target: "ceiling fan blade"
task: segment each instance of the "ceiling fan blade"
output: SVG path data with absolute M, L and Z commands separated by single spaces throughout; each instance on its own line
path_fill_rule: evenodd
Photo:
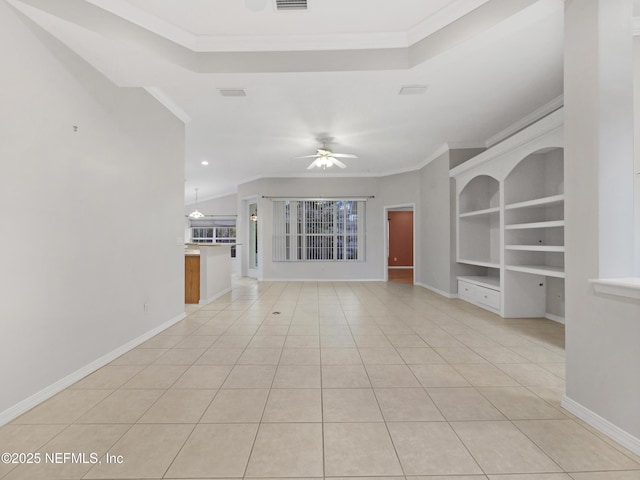
M 345 154 L 336 153 L 332 154 L 333 157 L 342 158 L 358 158 L 358 156 L 357 155 L 349 154 Z
M 339 167 L 344 169 L 347 166 L 342 162 L 340 161 L 335 158 L 331 158 L 332 162 Z
M 313 161 L 307 168 L 307 170 L 310 170 L 316 167 L 317 165 L 317 160 Z
M 313 158 L 317 158 L 319 156 L 316 154 L 312 155 L 310 155 L 299 157 L 295 157 L 295 159 Z

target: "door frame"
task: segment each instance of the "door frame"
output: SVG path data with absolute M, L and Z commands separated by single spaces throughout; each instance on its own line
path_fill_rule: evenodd
M 258 268 L 254 269 L 250 268 L 250 264 L 249 255 L 251 254 L 250 249 L 251 242 L 249 237 L 250 235 L 249 223 L 250 219 L 249 206 L 255 203 L 258 207 L 258 222 L 260 215 L 259 195 L 252 195 L 241 199 L 241 217 L 239 216 L 238 224 L 242 223 L 242 243 L 243 245 L 241 259 L 241 275 L 246 277 L 258 279 L 261 265 L 261 249 L 259 244 L 260 238 L 260 232 L 258 232 Z M 235 228 L 239 228 L 237 224 Z M 259 224 L 257 226 L 259 229 Z
M 384 245 L 383 252 L 383 277 L 385 282 L 388 282 L 388 272 L 389 264 L 388 266 L 389 246 L 389 228 L 388 215 L 390 211 L 402 208 L 403 209 L 411 209 L 413 216 L 413 223 L 412 227 L 413 231 L 413 283 L 415 286 L 417 274 L 416 240 L 416 203 L 405 203 L 407 204 L 388 205 L 383 207 L 383 213 L 384 235 L 383 241 Z

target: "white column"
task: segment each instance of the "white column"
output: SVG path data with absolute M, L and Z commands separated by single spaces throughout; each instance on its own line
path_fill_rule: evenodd
M 632 275 L 634 254 L 633 179 L 633 97 L 632 0 L 566 0 L 565 5 L 565 228 L 567 396 L 563 404 L 589 423 L 600 416 L 601 422 L 592 424 L 640 454 L 640 418 L 637 407 L 640 396 L 640 377 L 636 369 L 640 362 L 640 304 L 594 294 L 588 279 Z

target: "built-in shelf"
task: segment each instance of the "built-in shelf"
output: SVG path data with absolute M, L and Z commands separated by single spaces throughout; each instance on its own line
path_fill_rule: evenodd
M 499 207 L 493 207 L 491 208 L 490 208 L 474 211 L 463 213 L 462 213 L 458 216 L 461 218 L 465 218 L 486 215 L 495 213 L 499 213 L 500 209 Z
M 458 276 L 457 279 L 494 290 L 499 291 L 500 289 L 500 278 L 495 276 Z
M 505 250 L 524 251 L 549 252 L 565 252 L 565 246 L 551 245 L 507 245 Z
M 535 229 L 551 228 L 558 227 L 565 227 L 565 220 L 556 220 L 554 221 L 546 221 L 540 222 L 526 223 L 506 225 L 505 228 L 507 230 Z
M 532 208 L 544 207 L 558 205 L 562 204 L 564 201 L 564 194 L 560 194 L 547 197 L 539 198 L 522 202 L 514 203 L 506 205 L 505 208 L 507 210 L 517 209 Z
M 559 278 L 565 278 L 564 267 L 560 267 L 545 265 L 505 265 L 506 270 L 533 274 Z
M 565 251 L 564 180 L 564 153 L 562 147 L 563 113 L 560 109 L 489 149 L 450 171 L 456 182 L 457 270 L 461 276 L 457 277 L 458 298 L 507 318 L 564 317 L 564 273 L 563 260 Z
M 493 268 L 500 268 L 500 264 L 498 260 L 493 261 L 489 260 L 486 261 L 476 260 L 461 259 L 457 261 L 460 263 L 484 267 Z

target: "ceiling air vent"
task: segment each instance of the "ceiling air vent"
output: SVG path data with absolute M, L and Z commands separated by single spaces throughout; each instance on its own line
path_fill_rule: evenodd
M 420 95 L 425 93 L 428 87 L 427 85 L 408 85 L 402 87 L 399 93 L 399 95 Z
M 238 88 L 220 88 L 219 91 L 222 96 L 231 97 L 242 97 L 246 96 L 246 93 L 244 89 Z
M 276 10 L 279 11 L 302 10 L 307 10 L 308 6 L 307 5 L 307 0 L 275 0 L 276 6 Z

